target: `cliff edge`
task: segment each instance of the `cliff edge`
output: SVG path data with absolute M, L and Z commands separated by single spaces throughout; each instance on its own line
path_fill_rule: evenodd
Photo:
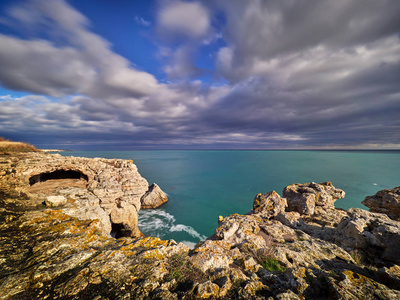
M 132 216 L 140 207 L 142 197 L 148 189 L 148 185 L 131 162 L 119 160 L 88 159 L 51 156 L 53 169 L 44 165 L 43 154 L 32 154 L 13 156 L 0 156 L 0 183 L 0 299 L 225 299 L 400 299 L 400 223 L 384 214 L 357 209 L 342 210 L 334 208 L 334 201 L 345 196 L 344 192 L 334 187 L 331 182 L 295 184 L 286 187 L 281 195 L 275 191 L 256 195 L 251 211 L 245 215 L 220 216 L 214 234 L 191 250 L 183 244 L 133 233 L 125 234 L 123 230 L 131 230 L 130 218 L 121 217 L 120 212 L 133 207 Z M 103 211 L 112 223 L 125 225 L 116 240 L 109 233 Z M 70 178 L 54 179 L 54 173 L 62 167 L 64 171 L 72 172 Z M 69 185 L 59 189 L 49 184 L 54 180 L 62 180 Z

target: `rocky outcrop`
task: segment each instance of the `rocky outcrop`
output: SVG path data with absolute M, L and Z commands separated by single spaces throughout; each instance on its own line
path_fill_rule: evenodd
M 141 197 L 141 208 L 144 209 L 151 209 L 156 208 L 168 201 L 168 197 L 167 196 L 156 183 L 153 183 L 149 188 L 147 192 Z
M 136 166 L 131 161 L 118 159 L 64 157 L 58 154 L 32 153 L 25 153 L 13 156 L 3 156 L 0 171 L 3 175 L 3 181 L 8 183 L 15 190 L 27 196 L 27 200 L 18 205 L 35 207 L 43 202 L 50 207 L 62 205 L 63 212 L 69 215 L 74 216 L 82 220 L 99 219 L 98 228 L 106 236 L 111 234 L 116 237 L 127 236 L 140 237 L 141 233 L 138 227 L 138 212 L 141 207 L 141 198 L 148 190 L 148 183 L 139 173 Z M 157 185 L 157 193 L 162 194 L 161 190 Z
M 400 221 L 400 186 L 392 189 L 386 189 L 378 192 L 372 196 L 367 196 L 362 203 L 369 208 L 371 212 L 384 213 L 390 218 L 396 220 Z
M 361 209 L 352 208 L 347 211 L 347 216 L 341 220 L 337 228 L 336 235 L 336 242 L 346 249 L 357 249 L 362 252 L 375 264 L 384 264 L 385 261 L 400 265 L 400 226 L 399 222 L 389 219 L 386 215 L 375 213 L 371 213 Z
M 313 183 L 297 184 L 293 184 L 286 187 L 283 191 L 283 197 L 288 198 L 288 206 L 287 211 L 294 211 L 300 213 L 300 214 L 313 215 L 317 206 L 325 210 L 327 209 L 334 208 L 334 202 L 339 199 L 343 198 L 345 195 L 344 191 L 337 189 L 333 186 L 331 182 L 325 182 L 319 184 L 312 182 Z
M 253 212 L 256 213 L 260 213 L 267 217 L 271 216 L 275 216 L 279 214 L 284 212 L 287 206 L 287 203 L 285 198 L 281 198 L 275 191 L 273 191 L 268 193 L 261 195 L 263 194 L 258 194 L 255 198 L 253 202 Z
M 64 187 L 56 192 L 67 199 L 67 203 L 60 206 L 34 206 L 38 194 L 25 194 L 18 184 L 11 186 L 10 182 L 16 182 L 16 163 L 8 162 L 0 164 L 5 173 L 2 178 L 11 180 L 0 184 L 0 238 L 0 299 L 226 299 L 400 299 L 400 222 L 395 221 L 382 214 L 368 212 L 360 209 L 340 210 L 334 208 L 333 201 L 344 194 L 330 184 L 302 184 L 285 188 L 284 198 L 275 192 L 256 195 L 252 210 L 246 215 L 235 214 L 219 218 L 218 226 L 212 236 L 196 245 L 192 250 L 183 244 L 151 237 L 124 237 L 117 239 L 104 235 L 99 225 L 102 221 L 98 216 L 103 212 L 107 218 L 112 217 L 115 222 L 121 221 L 118 209 L 124 210 L 126 205 L 137 207 L 121 195 L 115 206 L 85 205 L 79 204 L 85 195 L 87 202 L 95 202 L 104 194 L 88 194 L 84 187 Z M 309 209 L 290 209 L 290 204 L 303 202 L 315 203 L 313 215 Z M 95 219 L 83 218 L 78 212 L 84 208 L 97 210 Z M 84 173 L 87 177 L 87 185 L 97 176 L 76 166 L 72 170 Z M 32 175 L 27 173 L 28 182 Z

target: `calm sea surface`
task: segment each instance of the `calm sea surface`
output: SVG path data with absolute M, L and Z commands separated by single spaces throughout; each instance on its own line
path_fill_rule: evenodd
M 346 209 L 353 207 L 366 208 L 360 203 L 366 196 L 374 194 L 381 189 L 392 188 L 400 185 L 400 151 L 72 151 L 60 153 L 65 156 L 75 156 L 132 159 L 137 166 L 141 175 L 147 179 L 150 184 L 155 182 L 169 195 L 169 202 L 154 210 L 143 210 L 139 212 L 139 227 L 145 235 L 157 236 L 163 239 L 174 239 L 178 242 L 182 241 L 190 245 L 213 234 L 219 215 L 226 216 L 233 213 L 243 214 L 251 210 L 254 197 L 258 193 L 264 193 L 274 190 L 281 194 L 284 187 L 293 183 L 298 183 L 331 181 L 335 187 L 343 189 L 346 193 L 346 197 L 337 201 L 335 206 Z

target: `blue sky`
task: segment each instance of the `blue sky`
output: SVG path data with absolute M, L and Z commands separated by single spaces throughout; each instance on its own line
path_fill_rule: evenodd
M 234 0 L 200 1 L 159 0 L 155 1 L 2 0 L 0 7 L 0 136 L 28 142 L 43 148 L 94 149 L 368 149 L 400 149 L 400 31 L 400 1 L 349 0 L 249 1 Z

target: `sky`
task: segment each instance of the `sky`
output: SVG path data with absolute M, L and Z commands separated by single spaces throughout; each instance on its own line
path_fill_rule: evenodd
M 239 0 L 184 1 L 172 0 L 142 1 L 136 0 L 1 0 L 0 5 L 0 136 L 14 140 L 29 142 L 40 148 L 55 148 L 79 150 L 182 149 L 400 149 L 400 0 L 284 0 L 280 1 L 258 0 L 247 1 Z

